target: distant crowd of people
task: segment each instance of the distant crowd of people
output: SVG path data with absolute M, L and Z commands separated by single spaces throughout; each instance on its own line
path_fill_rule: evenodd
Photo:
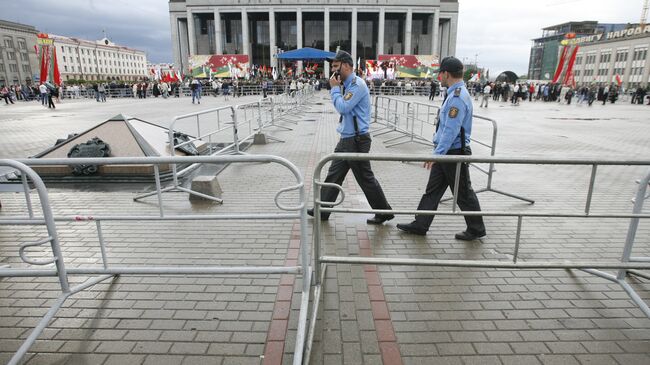
M 527 101 L 558 102 L 570 105 L 575 97 L 578 104 L 587 103 L 590 107 L 596 100 L 604 105 L 608 102 L 614 104 L 626 91 L 614 83 L 610 84 L 601 84 L 581 85 L 575 88 L 564 85 L 551 83 L 518 83 L 496 82 L 488 82 L 486 83 L 472 83 L 468 88 L 477 101 L 481 96 L 481 103 L 478 107 L 488 107 L 489 100 L 496 101 L 509 102 L 514 105 L 519 105 L 521 101 Z M 640 87 L 628 93 L 632 104 L 643 104 L 646 96 L 650 91 L 650 87 L 644 89 Z
M 318 89 L 327 86 L 327 79 L 307 78 L 275 79 L 261 78 L 246 80 L 234 78 L 214 79 L 187 79 L 183 82 L 143 81 L 128 83 L 114 81 L 57 86 L 49 83 L 27 85 L 23 84 L 0 85 L 0 99 L 4 99 L 6 106 L 18 101 L 29 101 L 38 100 L 45 106 L 52 108 L 64 98 L 75 99 L 92 97 L 98 102 L 106 102 L 107 97 L 126 97 L 142 99 L 150 97 L 159 98 L 179 97 L 188 92 L 192 97 L 192 102 L 200 104 L 200 97 L 210 94 L 215 96 L 234 97 L 261 93 L 265 97 L 270 94 L 286 93 L 293 94 L 307 85 L 314 85 Z M 643 104 L 650 93 L 650 86 L 627 91 L 615 84 L 601 84 L 581 85 L 575 88 L 552 83 L 523 83 L 487 82 L 485 83 L 468 83 L 468 89 L 477 101 L 481 97 L 480 107 L 488 107 L 489 101 L 500 101 L 518 105 L 522 101 L 560 102 L 570 104 L 576 98 L 578 104 L 586 103 L 591 106 L 596 101 L 604 103 L 616 103 L 621 95 L 628 95 L 632 104 Z M 386 91 L 401 94 L 415 93 L 416 88 L 419 94 L 429 95 L 429 99 L 433 100 L 436 95 L 445 95 L 445 88 L 436 81 L 423 79 L 415 80 L 375 80 L 365 80 L 371 93 Z

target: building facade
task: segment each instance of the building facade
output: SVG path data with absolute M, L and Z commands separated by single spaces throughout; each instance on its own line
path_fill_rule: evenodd
M 371 60 L 382 54 L 438 55 L 442 57 L 455 54 L 458 19 L 458 0 L 359 0 L 354 2 L 347 0 L 253 0 L 244 2 L 232 0 L 169 0 L 174 63 L 187 71 L 189 55 L 228 54 L 247 54 L 252 65 L 277 66 L 276 55 L 280 52 L 305 47 L 310 47 L 332 51 L 338 47 L 351 53 L 354 59 Z
M 0 85 L 17 84 L 31 84 L 35 74 L 39 72 L 39 64 L 35 49 L 38 31 L 32 26 L 6 21 L 0 20 Z
M 579 22 L 569 22 L 551 26 L 542 29 L 543 33 L 542 37 L 533 40 L 529 61 L 528 78 L 535 80 L 552 80 L 559 58 L 560 43 L 568 33 L 574 33 L 578 37 L 588 36 L 603 33 L 625 29 L 629 25 L 625 24 L 600 24 L 596 21 L 583 21 Z
M 580 37 L 576 39 L 579 46 L 574 67 L 574 77 L 577 84 L 586 84 L 597 83 L 601 84 L 618 83 L 617 76 L 620 80 L 622 85 L 625 89 L 641 87 L 646 88 L 650 83 L 650 54 L 648 50 L 650 46 L 650 25 L 632 25 L 623 30 L 601 33 L 592 36 Z
M 97 41 L 90 41 L 50 34 L 49 37 L 54 39 L 54 44 L 57 50 L 57 59 L 62 81 L 77 80 L 95 81 L 100 80 L 133 81 L 147 77 L 147 60 L 145 52 L 117 45 L 105 38 Z

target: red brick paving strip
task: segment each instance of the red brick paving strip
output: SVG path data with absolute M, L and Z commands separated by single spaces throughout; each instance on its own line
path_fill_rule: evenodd
M 282 364 L 288 326 L 289 317 L 291 310 L 291 303 L 293 295 L 296 275 L 284 274 L 281 277 L 274 307 L 273 314 L 266 341 L 263 365 L 277 365 Z M 285 262 L 285 266 L 296 266 L 298 263 L 298 258 L 300 251 L 300 222 L 298 219 L 292 229 L 291 238 Z M 306 170 L 304 173 L 305 185 L 305 191 L 307 196 L 312 187 L 311 178 L 314 167 L 317 161 L 316 156 L 316 148 L 318 144 L 317 136 L 319 135 L 320 124 L 317 124 L 315 136 Z
M 402 365 L 401 355 L 390 316 L 385 298 L 383 289 L 376 265 L 364 265 L 364 275 L 368 285 L 368 293 L 371 305 L 374 322 L 375 330 L 383 364 L 386 365 Z M 367 230 L 359 228 L 357 230 L 357 236 L 359 244 L 360 256 L 373 256 Z

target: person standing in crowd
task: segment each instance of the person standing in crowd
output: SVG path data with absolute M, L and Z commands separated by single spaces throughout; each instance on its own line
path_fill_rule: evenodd
M 564 97 L 567 103 L 567 105 L 570 105 L 573 97 L 574 96 L 574 92 L 572 88 L 569 88 L 566 92 Z
M 9 103 L 14 104 L 14 103 L 10 96 L 8 87 L 5 85 L 3 85 L 0 91 L 0 98 L 3 98 L 5 101 L 7 106 Z
M 56 108 L 54 103 L 53 101 L 53 97 L 56 97 L 58 94 L 58 89 L 54 86 L 50 87 L 47 87 L 47 94 L 48 104 L 48 108 L 54 109 Z
M 105 102 L 106 102 L 106 84 L 102 83 L 99 83 L 97 86 L 98 96 L 98 100 L 96 101 Z
M 371 138 L 369 132 L 369 125 L 371 118 L 371 105 L 369 91 L 365 82 L 359 77 L 355 75 L 352 56 L 344 51 L 339 51 L 331 61 L 333 74 L 329 81 L 331 88 L 330 92 L 333 104 L 340 116 L 337 131 L 341 136 L 334 153 L 368 153 L 371 146 Z M 341 185 L 351 168 L 357 182 L 363 191 L 372 209 L 391 210 L 382 189 L 373 172 L 369 161 L 358 161 L 332 160 L 325 182 Z M 338 189 L 324 186 L 321 190 L 320 200 L 324 202 L 335 202 L 339 193 Z M 367 224 L 381 224 L 395 217 L 391 214 L 382 215 L 378 214 L 367 220 Z M 328 220 L 331 213 L 321 213 L 321 220 Z M 307 214 L 314 216 L 313 209 L 309 209 Z
M 194 104 L 196 100 L 198 104 L 200 104 L 200 100 L 201 94 L 202 89 L 201 84 L 197 79 L 193 79 L 190 85 L 191 92 L 192 96 L 192 104 Z
M 471 150 L 469 146 L 471 140 L 473 109 L 471 98 L 463 82 L 463 63 L 455 57 L 445 57 L 440 64 L 440 73 L 442 80 L 442 84 L 448 86 L 448 97 L 440 108 L 439 121 L 434 137 L 434 155 L 471 155 Z M 457 197 L 458 206 L 464 211 L 481 211 L 480 205 L 477 197 L 471 186 L 468 163 L 461 163 L 460 168 L 458 191 L 454 191 L 457 163 L 424 162 L 424 167 L 430 170 L 429 180 L 417 210 L 436 210 L 441 199 L 448 187 L 452 189 L 452 193 Z M 487 235 L 482 216 L 464 216 L 468 229 L 455 235 L 455 239 L 468 241 L 477 239 Z M 416 215 L 414 221 L 408 224 L 397 224 L 397 228 L 410 234 L 425 235 L 433 221 L 434 215 Z
M 429 100 L 432 101 L 434 100 L 437 89 L 437 85 L 436 81 L 432 78 L 430 87 L 430 91 Z
M 487 109 L 490 95 L 490 94 L 492 90 L 491 84 L 488 82 L 483 89 L 483 93 L 482 100 L 480 106 L 481 107 L 483 107 L 484 102 Z
M 39 86 L 39 90 L 41 102 L 43 106 L 46 106 L 47 104 L 47 100 L 48 90 L 44 83 L 41 83 Z

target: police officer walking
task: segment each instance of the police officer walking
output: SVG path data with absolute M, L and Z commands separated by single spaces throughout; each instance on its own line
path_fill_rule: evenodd
M 368 153 L 371 146 L 371 139 L 369 133 L 369 125 L 371 114 L 371 107 L 369 91 L 365 82 L 354 74 L 353 65 L 353 60 L 350 54 L 344 51 L 339 51 L 331 61 L 333 74 L 330 80 L 332 102 L 337 111 L 341 114 L 337 131 L 341 136 L 334 152 L 341 153 Z M 325 182 L 341 185 L 351 168 L 356 180 L 362 189 L 370 205 L 374 209 L 391 210 L 382 189 L 373 172 L 369 161 L 357 161 L 333 160 L 330 166 Z M 338 189 L 323 187 L 321 191 L 321 201 L 334 202 L 339 194 Z M 390 214 L 386 215 L 376 215 L 366 221 L 370 224 L 381 224 L 386 221 L 393 219 L 395 215 Z M 329 220 L 329 213 L 325 212 L 321 214 L 321 220 Z M 307 213 L 313 217 L 314 212 L 311 208 Z
M 439 121 L 434 138 L 434 155 L 471 155 L 471 150 L 469 146 L 472 127 L 473 108 L 470 95 L 463 82 L 463 65 L 456 57 L 445 57 L 440 64 L 440 75 L 443 85 L 448 87 L 447 96 L 440 110 Z M 424 167 L 430 170 L 430 176 L 417 210 L 437 210 L 438 205 L 448 186 L 456 196 L 459 207 L 464 211 L 480 211 L 480 205 L 477 197 L 471 186 L 468 164 L 461 164 L 458 193 L 453 191 L 456 172 L 456 163 L 447 163 L 425 162 Z M 485 236 L 486 232 L 482 216 L 464 216 L 467 226 L 466 230 L 455 235 L 456 239 L 469 241 Z M 397 224 L 397 228 L 408 233 L 419 235 L 425 235 L 433 221 L 434 215 L 416 215 L 415 220 L 408 224 Z

